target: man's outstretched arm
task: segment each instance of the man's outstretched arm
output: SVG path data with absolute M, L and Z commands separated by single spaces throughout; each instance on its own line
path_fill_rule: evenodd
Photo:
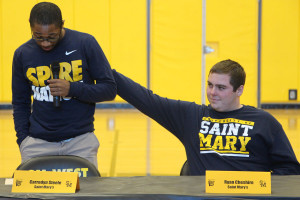
M 170 99 L 161 97 L 155 94 L 150 90 L 149 90 L 125 76 L 113 70 L 113 74 L 117 85 L 117 94 L 129 103 L 135 107 L 143 113 L 153 119 L 175 135 L 180 139 L 182 138 L 181 131 L 185 123 L 186 117 L 187 109 L 193 107 L 194 103 L 175 100 Z

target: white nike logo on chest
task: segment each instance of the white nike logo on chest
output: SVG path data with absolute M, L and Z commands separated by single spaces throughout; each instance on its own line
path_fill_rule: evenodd
M 78 50 L 74 50 L 69 52 L 67 51 L 66 50 L 65 55 L 69 55 Z

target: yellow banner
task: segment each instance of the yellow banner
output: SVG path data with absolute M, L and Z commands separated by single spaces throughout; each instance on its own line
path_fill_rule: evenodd
M 12 189 L 12 193 L 74 193 L 80 189 L 79 183 L 78 172 L 62 172 L 40 171 L 27 171 L 17 170 L 14 174 L 14 179 Z
M 234 193 L 267 194 L 271 194 L 271 172 L 263 172 L 241 171 L 209 171 L 209 169 L 206 173 L 206 193 Z

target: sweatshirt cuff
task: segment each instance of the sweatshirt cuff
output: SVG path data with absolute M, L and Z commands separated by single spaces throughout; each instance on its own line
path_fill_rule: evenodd
M 70 87 L 69 92 L 67 96 L 68 97 L 78 97 L 78 93 L 77 95 L 79 86 L 80 83 L 76 82 L 70 82 Z

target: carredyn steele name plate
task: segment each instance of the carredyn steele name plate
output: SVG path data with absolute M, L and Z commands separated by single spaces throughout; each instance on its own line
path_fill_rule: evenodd
M 74 193 L 80 189 L 79 183 L 78 172 L 63 172 L 41 171 L 28 171 L 16 170 L 14 174 L 14 178 L 13 182 L 12 191 L 14 193 Z

